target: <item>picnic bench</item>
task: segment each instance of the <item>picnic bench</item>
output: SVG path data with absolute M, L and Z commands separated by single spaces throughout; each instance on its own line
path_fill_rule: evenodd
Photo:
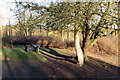
M 34 45 L 25 45 L 25 51 L 28 52 L 31 50 L 37 52 L 38 54 L 40 46 L 41 45 L 32 44 Z

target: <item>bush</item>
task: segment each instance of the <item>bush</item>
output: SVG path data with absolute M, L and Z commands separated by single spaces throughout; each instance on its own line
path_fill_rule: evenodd
M 65 48 L 66 47 L 66 43 L 64 42 L 60 39 L 51 37 L 39 36 L 16 36 L 12 37 L 14 36 L 10 36 L 8 37 L 3 37 L 2 39 L 3 43 L 17 45 L 28 45 L 37 44 L 41 46 L 39 47 L 44 47 L 51 48 L 49 47 L 58 48 Z
M 118 55 L 118 50 L 119 52 L 118 47 L 118 37 L 114 36 L 106 36 L 108 37 L 103 37 L 98 40 L 97 43 L 95 43 L 91 49 L 91 52 L 96 53 L 101 53 L 113 55 Z
M 67 48 L 68 47 L 75 47 L 74 42 L 75 41 L 66 41 Z

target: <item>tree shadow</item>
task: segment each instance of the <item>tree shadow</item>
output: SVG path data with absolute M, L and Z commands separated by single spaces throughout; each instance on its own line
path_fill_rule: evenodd
M 94 77 L 103 78 L 101 77 L 106 77 L 107 75 L 108 78 L 112 78 L 113 77 L 118 78 L 119 75 L 120 77 L 119 70 L 120 72 L 120 67 L 110 64 L 100 60 L 93 57 L 90 57 L 89 55 L 88 59 L 89 57 L 89 61 L 85 62 L 84 66 L 82 67 L 86 70 L 83 70 L 88 74 L 90 74 L 87 76 L 93 76 L 92 73 L 93 75 L 94 73 Z
M 59 57 L 68 58 L 74 58 L 71 56 L 63 55 L 58 53 L 58 52 L 53 49 L 49 48 L 39 48 L 42 50 L 51 54 Z
M 62 55 L 62 54 L 60 54 L 54 50 L 50 48 L 45 48 L 44 50 L 43 48 L 40 48 L 40 50 L 42 50 L 42 51 L 39 51 L 41 53 L 47 56 L 53 58 L 53 59 L 57 59 L 57 60 L 63 60 L 63 61 L 67 61 L 74 64 L 77 64 L 77 61 L 70 60 L 73 58 L 72 56 Z M 44 51 L 44 52 L 41 52 Z M 51 56 L 54 55 L 54 56 Z M 49 53 L 47 54 L 47 53 Z M 47 52 L 47 53 L 46 52 Z M 52 54 L 52 55 L 51 55 Z
M 6 53 L 4 49 L 2 49 L 2 51 L 4 58 L 4 62 L 9 71 L 10 75 L 10 76 L 14 76 L 14 74 L 11 68 L 7 59 L 8 59 Z M 2 61 L 2 63 L 2 74 L 4 71 L 3 72 L 4 65 Z M 3 77 L 3 74 L 2 75 Z

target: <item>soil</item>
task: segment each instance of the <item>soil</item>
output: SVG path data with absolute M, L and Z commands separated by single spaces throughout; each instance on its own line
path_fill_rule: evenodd
M 85 63 L 81 68 L 76 62 L 76 61 L 66 58 L 62 57 L 61 58 L 56 56 L 55 58 L 49 56 L 47 62 L 35 61 L 4 61 L 2 67 L 3 67 L 2 71 L 3 75 L 2 74 L 3 78 L 117 78 L 119 77 L 118 72 L 120 68 L 120 67 L 113 65 L 110 64 L 103 61 L 90 56 L 89 55 L 89 60 L 90 61 L 86 62 Z

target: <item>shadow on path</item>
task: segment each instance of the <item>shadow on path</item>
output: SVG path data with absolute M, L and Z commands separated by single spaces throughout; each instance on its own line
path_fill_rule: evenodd
M 46 72 L 45 74 L 43 70 L 42 72 L 42 63 L 44 63 L 40 61 L 36 55 L 34 55 L 34 58 L 36 58 L 36 60 L 27 60 L 28 58 L 28 56 L 24 54 L 23 53 L 23 52 L 18 50 L 18 53 L 16 50 L 12 50 L 16 52 L 16 54 L 11 53 L 9 54 L 16 55 L 19 59 L 20 57 L 20 60 L 16 60 L 12 59 L 8 60 L 9 59 L 5 50 L 3 48 L 2 52 L 3 50 L 2 54 L 3 52 L 4 61 L 2 63 L 2 78 L 36 78 L 34 77 L 39 78 L 48 78 L 48 74 Z M 28 55 L 30 55 L 29 53 Z
M 4 49 L 2 49 L 2 52 L 4 57 L 4 62 L 7 68 L 7 69 L 10 74 L 9 74 L 10 76 L 14 76 L 14 74 L 12 70 L 7 58 L 8 59 L 6 53 Z M 4 68 L 4 65 L 2 64 L 2 73 L 3 73 L 3 68 Z M 3 76 L 3 74 L 2 75 Z M 2 62 L 3 63 L 3 62 Z
M 120 76 L 119 71 L 120 71 L 120 67 L 112 65 L 108 63 L 102 61 L 93 57 L 90 57 L 89 55 L 89 61 L 84 64 L 83 69 L 86 69 L 84 71 L 86 72 L 84 73 L 90 74 L 87 76 L 92 76 L 100 78 L 98 77 L 102 78 L 100 77 L 106 77 L 110 78 L 113 77 L 118 78 Z
M 72 56 L 62 55 L 62 54 L 60 54 L 54 50 L 49 48 L 46 48 L 46 49 L 40 49 L 40 50 L 43 50 L 44 52 L 41 51 L 38 51 L 43 54 L 54 59 L 57 59 L 58 60 L 68 61 L 68 62 L 74 63 L 74 64 L 77 64 L 77 62 L 76 61 L 71 60 L 71 58 L 74 58 Z M 47 52 L 46 54 L 45 52 Z M 47 53 L 49 53 L 48 55 Z M 52 55 L 54 55 L 53 57 Z M 53 54 L 51 55 L 51 54 Z M 47 49 L 47 50 L 46 50 Z
M 59 53 L 53 49 L 49 48 L 43 48 L 39 49 L 49 53 L 50 54 L 60 57 L 67 58 L 74 58 L 71 56 L 63 55 Z

